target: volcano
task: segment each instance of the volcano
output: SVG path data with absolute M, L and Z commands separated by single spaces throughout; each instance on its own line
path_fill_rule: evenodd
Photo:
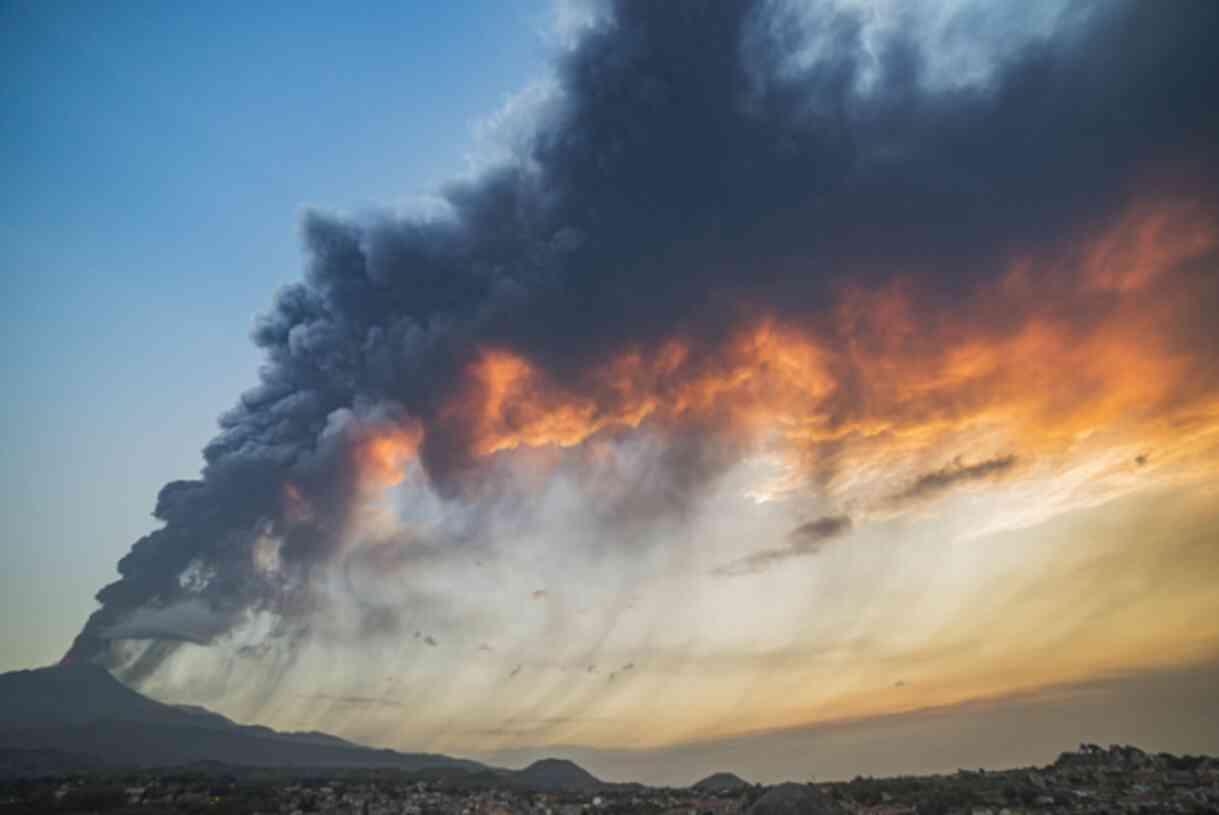
M 51 667 L 0 674 L 0 747 L 7 765 L 24 766 L 32 755 L 61 767 L 164 767 L 206 762 L 265 767 L 394 768 L 409 770 L 444 768 L 477 770 L 484 767 L 476 762 L 436 754 L 408 753 L 367 747 L 324 733 L 279 732 L 266 727 L 241 725 L 203 708 L 163 704 L 144 696 L 120 682 L 105 669 L 90 663 L 67 663 Z

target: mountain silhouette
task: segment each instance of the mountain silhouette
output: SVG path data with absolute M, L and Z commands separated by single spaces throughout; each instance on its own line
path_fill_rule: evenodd
M 822 792 L 811 785 L 788 782 L 771 787 L 758 799 L 748 811 L 749 815 L 845 815 L 845 810 Z
M 575 763 L 567 760 L 550 758 L 537 761 L 522 770 L 512 773 L 512 780 L 518 785 L 541 791 L 562 790 L 591 790 L 606 786 L 603 782 Z
M 163 767 L 210 761 L 264 767 L 389 767 L 410 770 L 430 768 L 485 769 L 477 762 L 434 754 L 406 753 L 363 746 L 327 734 L 279 732 L 267 727 L 241 725 L 201 707 L 166 705 L 144 696 L 122 684 L 103 668 L 92 664 L 75 663 L 0 674 L 0 745 L 7 765 L 42 756 L 83 766 Z
M 692 785 L 692 789 L 705 794 L 723 794 L 740 792 L 749 786 L 748 782 L 731 772 L 717 772 Z

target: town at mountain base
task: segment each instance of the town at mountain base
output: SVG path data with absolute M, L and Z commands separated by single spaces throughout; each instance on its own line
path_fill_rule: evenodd
M 636 813 L 660 815 L 910 815 L 1029 815 L 1036 813 L 1213 813 L 1219 810 L 1219 758 L 1146 753 L 1136 748 L 1083 745 L 1078 752 L 1063 753 L 1052 766 L 994 771 L 967 771 L 935 776 L 856 779 L 846 782 L 727 786 L 713 793 L 701 783 L 688 788 L 655 788 L 634 784 L 586 783 L 592 776 L 570 762 L 544 761 L 527 772 L 433 768 L 411 771 L 383 768 L 257 768 L 204 761 L 187 767 L 137 770 L 55 770 L 37 777 L 0 780 L 0 815 L 111 811 L 134 815 L 186 812 L 231 813 L 325 813 L 333 815 L 621 815 Z M 543 776 L 549 784 L 561 777 L 580 777 L 584 787 L 530 789 L 519 781 L 521 775 Z M 11 765 L 14 755 L 0 757 Z

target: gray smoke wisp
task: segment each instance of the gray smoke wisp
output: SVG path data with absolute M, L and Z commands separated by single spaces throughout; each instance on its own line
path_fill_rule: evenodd
M 899 506 L 926 500 L 937 496 L 964 484 L 994 480 L 1009 475 L 1018 462 L 1016 455 L 1008 454 L 969 464 L 958 458 L 948 465 L 933 471 L 920 475 L 907 487 L 890 497 L 889 502 L 890 506 Z
M 802 524 L 790 533 L 784 546 L 761 550 L 714 569 L 713 574 L 727 577 L 751 574 L 764 570 L 777 563 L 795 558 L 815 556 L 829 542 L 849 533 L 852 527 L 852 519 L 846 515 L 834 515 L 819 518 Z

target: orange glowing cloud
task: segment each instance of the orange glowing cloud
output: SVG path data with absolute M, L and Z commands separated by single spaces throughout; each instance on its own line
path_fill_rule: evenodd
M 1098 288 L 1127 292 L 1141 289 L 1182 262 L 1201 255 L 1215 248 L 1218 238 L 1214 223 L 1197 204 L 1170 201 L 1156 204 L 1142 203 L 1129 210 L 1117 225 L 1088 246 L 1083 262 L 1083 276 L 1089 284 Z
M 701 422 L 715 424 L 725 431 L 735 428 L 756 430 L 762 423 L 794 421 L 800 410 L 793 406 L 822 397 L 833 387 L 820 351 L 793 332 L 783 330 L 769 320 L 739 332 L 712 354 L 693 355 L 684 339 L 671 339 L 650 355 L 636 349 L 614 356 L 569 385 L 559 383 L 518 355 L 503 349 L 486 349 L 467 371 L 467 385 L 448 414 L 468 417 L 476 454 L 481 456 L 522 447 L 558 446 L 569 447 L 582 443 L 604 428 L 637 428 L 645 419 L 662 423 Z
M 378 425 L 363 431 L 353 449 L 353 457 L 362 486 L 373 489 L 394 486 L 403 481 L 407 464 L 415 456 L 422 437 L 422 428 L 416 423 Z
M 714 347 L 699 346 L 688 337 L 674 336 L 655 349 L 630 348 L 611 355 L 570 382 L 559 382 L 521 355 L 504 348 L 484 348 L 465 373 L 465 384 L 447 409 L 447 417 L 460 419 L 476 458 L 512 449 L 578 445 L 606 429 L 698 424 L 783 454 L 806 469 L 832 472 L 853 458 L 920 455 L 982 430 L 1027 454 L 1061 455 L 1092 434 L 1107 433 L 1120 440 L 1176 447 L 1191 443 L 1213 445 L 1219 410 L 1219 382 L 1200 374 L 1200 361 L 1177 333 L 1184 312 L 1193 306 L 1191 278 L 1179 270 L 1219 246 L 1217 223 L 1193 205 L 1169 203 L 1135 205 L 1114 224 L 1070 247 L 1032 252 L 1010 261 L 1007 272 L 948 308 L 921 293 L 914 279 L 900 279 L 878 288 L 842 287 L 820 319 L 799 326 L 764 317 L 739 327 Z M 398 442 L 369 457 L 397 461 Z M 999 455 L 1009 450 L 988 448 L 978 455 Z

